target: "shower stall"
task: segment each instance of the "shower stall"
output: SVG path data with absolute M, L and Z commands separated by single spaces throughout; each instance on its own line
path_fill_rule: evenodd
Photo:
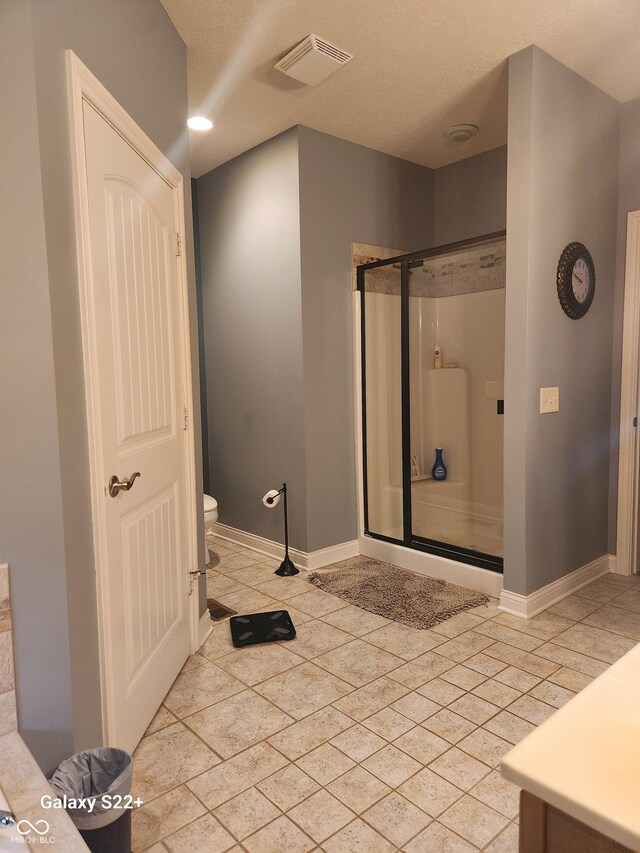
M 505 279 L 505 231 L 466 241 L 357 266 L 360 314 L 364 531 L 367 536 L 497 572 L 503 572 L 503 404 Z

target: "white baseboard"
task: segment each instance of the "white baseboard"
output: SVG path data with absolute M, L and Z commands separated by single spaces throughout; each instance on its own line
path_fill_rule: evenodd
M 219 537 L 241 546 L 251 549 L 268 556 L 276 558 L 282 556 L 282 545 L 257 535 L 216 522 L 213 528 L 215 536 Z M 290 547 L 290 554 L 293 560 L 298 559 L 302 552 Z
M 314 570 L 356 556 L 360 553 L 358 539 L 310 552 L 306 552 L 293 548 L 289 548 L 290 557 L 297 567 L 309 570 Z M 217 522 L 214 526 L 214 534 L 221 538 L 271 557 L 278 559 L 283 557 L 283 546 L 279 543 Z
M 305 567 L 309 570 L 314 570 L 360 555 L 360 549 L 358 539 L 347 542 L 308 553 Z
M 198 648 L 201 648 L 208 638 L 212 631 L 213 627 L 213 623 L 209 611 L 205 609 L 205 612 L 200 616 L 198 632 Z
M 446 580 L 479 591 L 496 598 L 501 595 L 503 578 L 502 574 L 485 569 L 451 560 L 424 552 L 369 537 L 364 536 L 360 538 L 360 553 L 364 555 L 432 577 Z
M 603 556 L 575 570 L 528 595 L 523 595 L 503 590 L 500 596 L 500 610 L 515 616 L 526 619 L 530 618 L 545 610 L 595 580 L 611 572 L 611 565 L 615 563 L 615 557 L 610 555 Z

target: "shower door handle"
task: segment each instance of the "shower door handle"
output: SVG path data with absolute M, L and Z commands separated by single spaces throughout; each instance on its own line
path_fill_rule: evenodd
M 120 491 L 129 491 L 132 487 L 137 477 L 141 476 L 140 472 L 135 472 L 127 479 L 129 480 L 119 481 L 117 475 L 113 475 L 110 479 L 108 485 L 108 490 L 111 497 L 116 497 Z

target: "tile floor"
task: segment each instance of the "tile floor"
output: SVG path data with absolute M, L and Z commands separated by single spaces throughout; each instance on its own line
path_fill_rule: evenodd
M 234 651 L 227 622 L 217 623 L 202 650 L 188 660 L 134 755 L 134 792 L 146 802 L 133 816 L 134 850 L 155 853 L 273 853 L 321 850 L 330 853 L 401 851 L 408 853 L 469 853 L 479 850 L 501 853 L 517 851 L 518 791 L 496 772 L 502 755 L 640 640 L 640 579 L 606 575 L 528 622 L 499 613 L 494 602 L 459 615 L 427 631 L 414 630 L 359 609 L 309 585 L 302 574 L 294 578 L 275 577 L 276 561 L 217 539 L 207 583 L 209 595 L 241 612 L 287 607 L 298 630 L 295 641 Z

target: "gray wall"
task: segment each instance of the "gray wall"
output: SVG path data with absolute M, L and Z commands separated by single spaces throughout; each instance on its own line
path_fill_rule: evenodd
M 356 516 L 352 368 L 351 240 L 418 248 L 432 243 L 433 173 L 428 169 L 300 127 L 274 138 L 197 180 L 198 190 L 204 314 L 211 491 L 219 501 L 220 522 L 282 542 L 282 514 L 265 510 L 259 500 L 266 490 L 286 480 L 291 488 L 291 544 L 306 552 L 353 539 L 356 535 Z
M 282 514 L 280 509 L 266 510 L 260 501 L 264 493 L 286 481 L 290 490 L 290 534 L 292 546 L 307 551 L 306 473 L 305 468 L 298 152 L 298 131 L 295 127 L 198 179 L 199 224 L 205 339 L 211 493 L 218 501 L 220 522 L 274 540 L 282 540 Z
M 200 372 L 200 401 L 202 443 L 201 441 L 202 459 L 203 489 L 207 495 L 210 491 L 210 471 L 208 445 L 207 398 L 207 391 L 205 374 L 204 325 L 204 315 L 202 299 L 202 276 L 200 264 L 201 254 L 199 240 L 198 205 L 197 191 L 197 179 L 191 179 L 194 252 L 195 279 L 198 325 L 198 351 Z
M 627 213 L 640 209 L 640 98 L 621 106 L 618 218 L 616 269 L 616 287 L 614 321 L 611 417 L 611 451 L 609 507 L 609 553 L 616 554 L 618 467 L 618 455 L 622 342 L 626 249 Z
M 352 285 L 352 241 L 417 250 L 433 245 L 433 207 L 434 173 L 430 169 L 302 127 L 300 131 L 300 210 L 302 265 L 302 296 L 308 527 L 309 551 L 352 540 L 357 537 L 353 386 Z
M 509 182 L 507 222 L 506 365 L 505 470 L 509 472 L 505 482 L 505 588 L 524 595 L 607 553 L 612 348 L 617 206 L 619 107 L 614 100 L 533 46 L 509 58 Z M 586 244 L 593 256 L 597 273 L 596 297 L 590 311 L 581 321 L 569 320 L 559 306 L 555 284 L 558 259 L 566 244 L 576 239 Z M 539 387 L 555 385 L 560 387 L 560 412 L 549 415 L 539 415 Z M 588 120 L 588 132 L 584 132 L 585 116 Z
M 502 230 L 506 227 L 507 159 L 507 147 L 503 146 L 435 170 L 434 205 L 434 245 L 441 245 L 467 239 Z
M 3 182 L 0 228 L 2 271 L 0 294 L 0 335 L 2 342 L 0 370 L 4 415 L 0 420 L 0 561 L 10 563 L 19 720 L 23 735 L 45 767 L 73 749 L 71 726 L 71 686 L 57 407 L 52 344 L 51 315 L 37 127 L 38 122 L 32 40 L 30 3 L 4 3 L 0 7 L 0 75 L 12 84 L 0 86 L 0 113 L 5 130 L 0 148 Z
M 3 15 L 13 6 L 30 7 L 33 31 L 19 45 L 34 61 L 30 70 L 13 63 L 10 75 L 19 94 L 31 97 L 34 112 L 20 144 L 14 167 L 21 165 L 20 180 L 36 184 L 44 217 L 44 233 L 36 228 L 37 217 L 28 220 L 23 237 L 33 255 L 46 254 L 46 266 L 28 284 L 44 294 L 30 301 L 30 309 L 16 301 L 2 319 L 22 333 L 20 371 L 46 384 L 51 401 L 34 389 L 27 416 L 37 421 L 38 443 L 45 461 L 24 449 L 25 430 L 16 429 L 4 448 L 8 452 L 2 492 L 12 498 L 2 557 L 10 563 L 13 585 L 19 724 L 24 737 L 45 770 L 71 751 L 101 742 L 95 590 L 89 492 L 85 407 L 77 281 L 64 49 L 71 48 L 184 174 L 188 229 L 184 245 L 192 246 L 187 134 L 186 51 L 159 0 L 53 0 L 3 5 Z M 198 405 L 197 334 L 192 255 L 189 251 L 195 401 Z M 35 543 L 42 537 L 44 552 Z M 193 421 L 199 425 L 199 406 Z

